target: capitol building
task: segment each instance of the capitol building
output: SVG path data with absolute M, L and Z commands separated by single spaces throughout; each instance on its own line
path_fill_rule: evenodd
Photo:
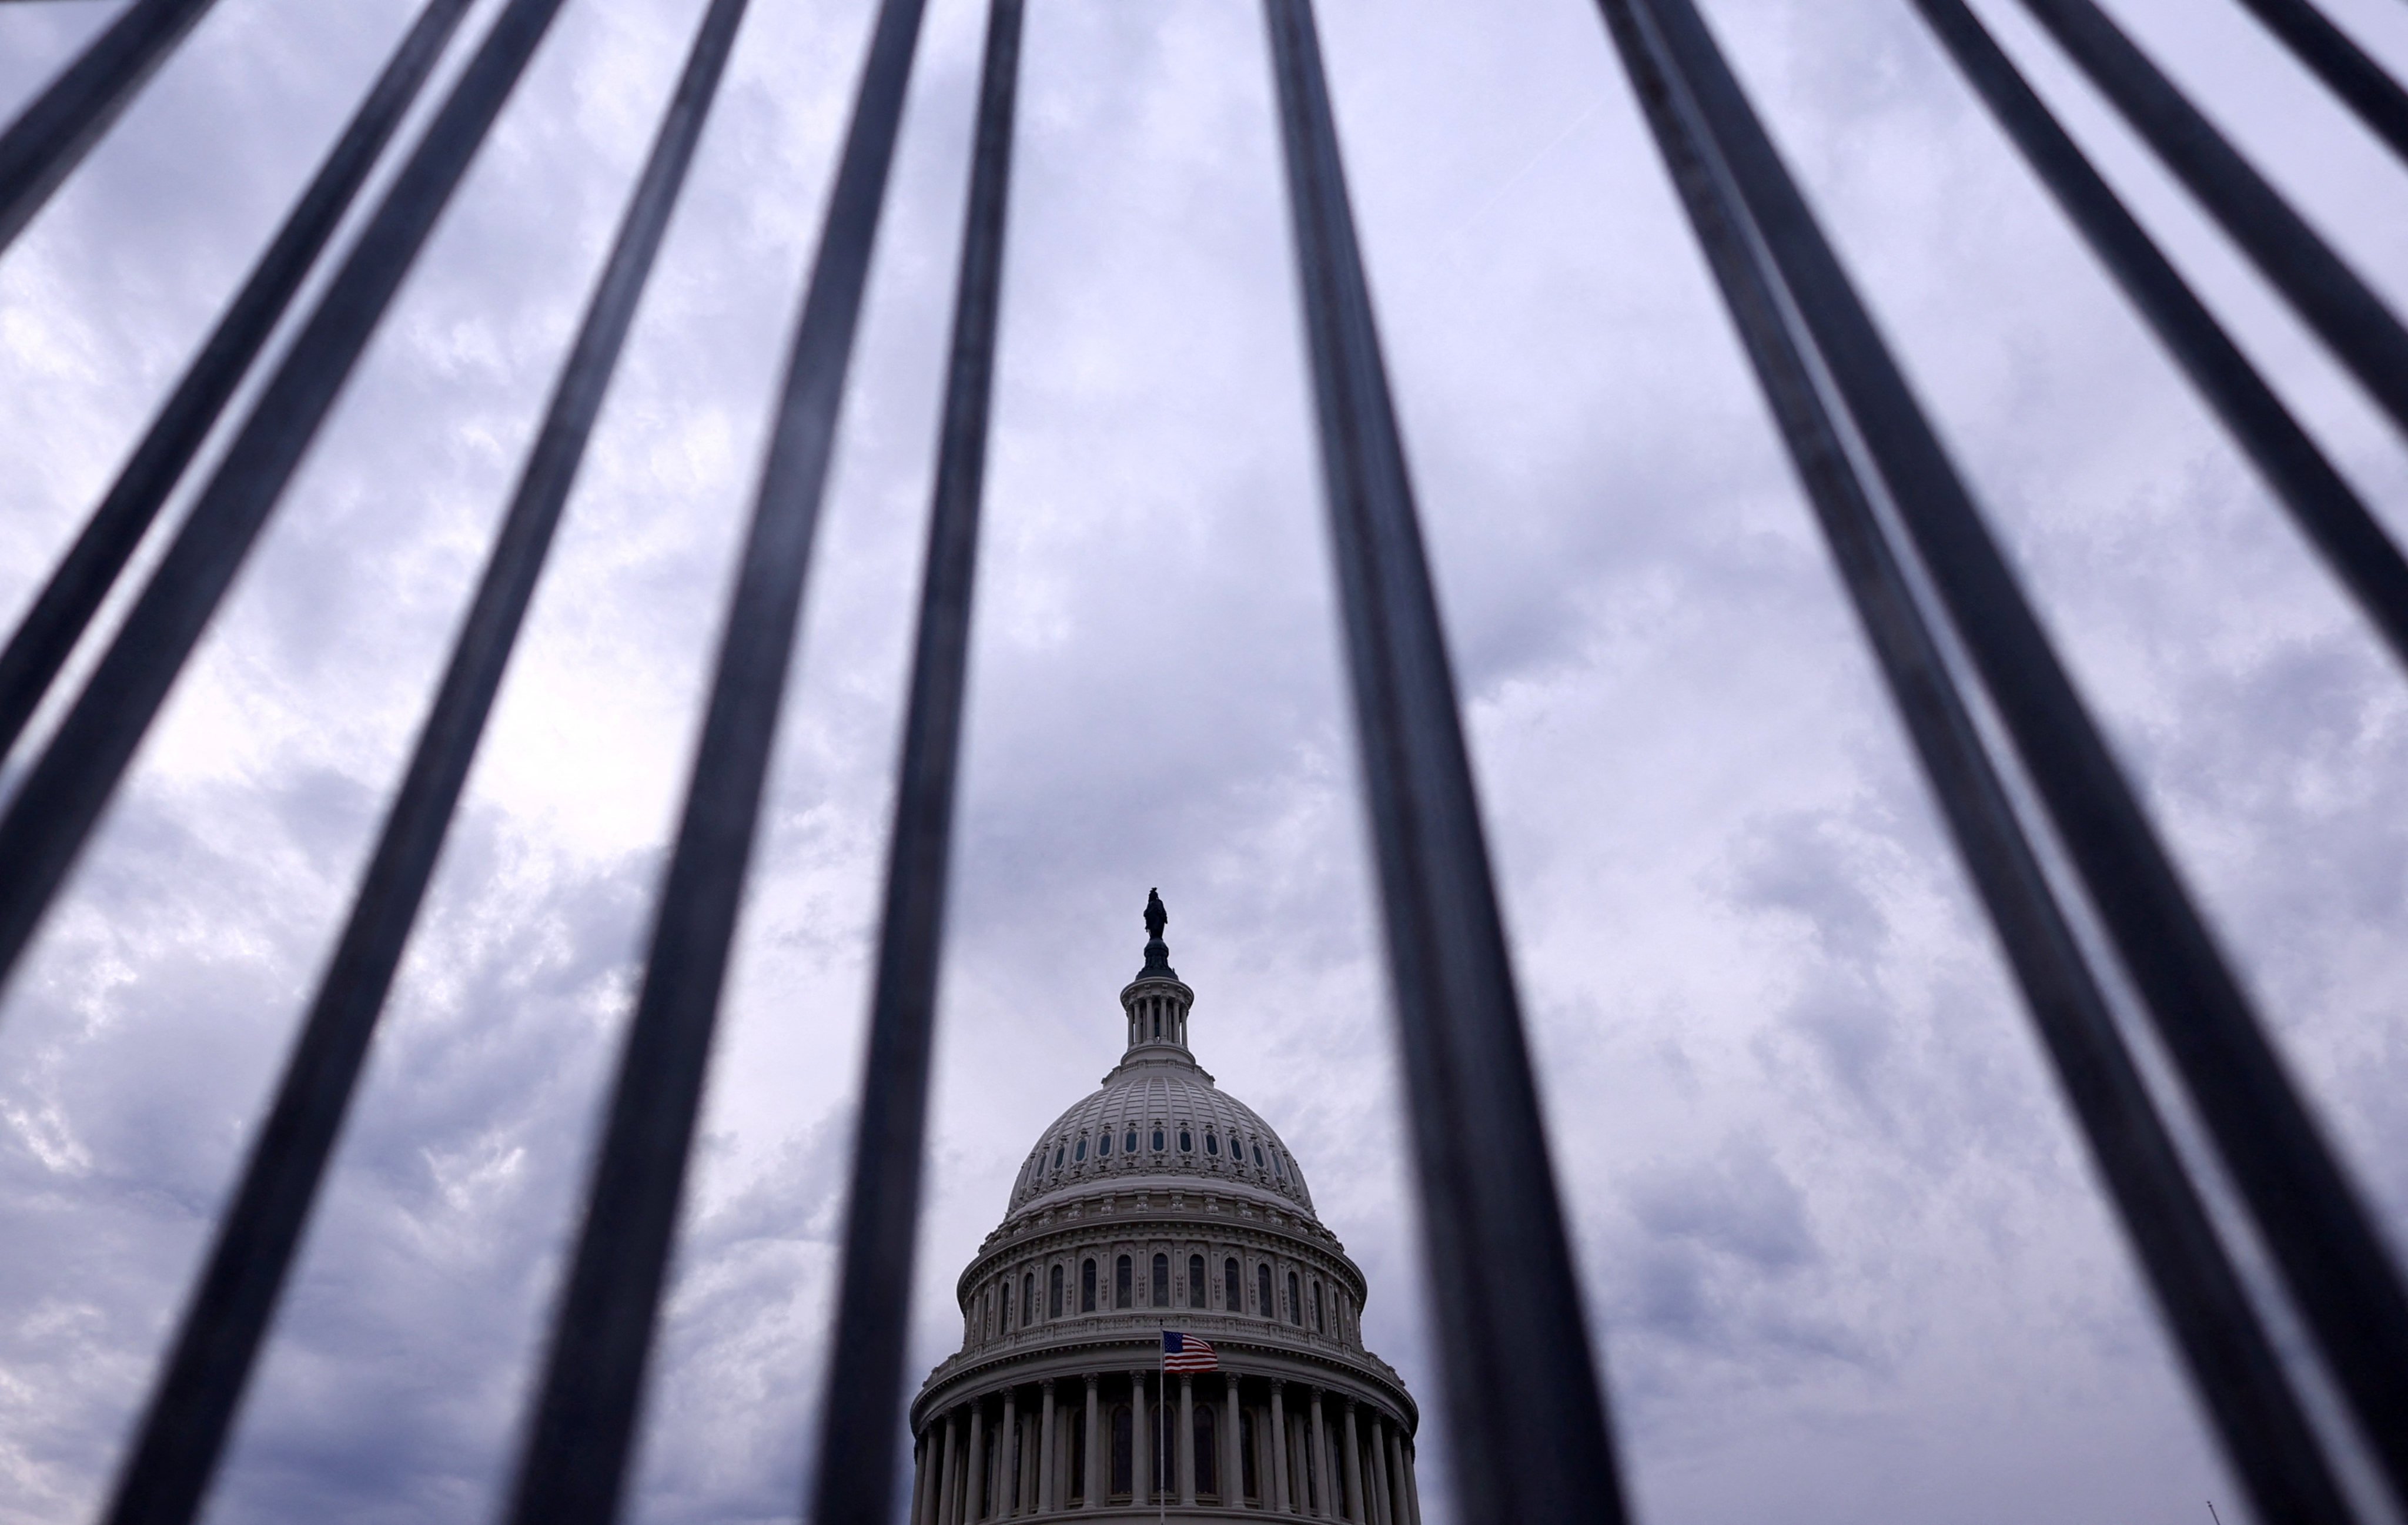
M 1127 1046 L 1119 1065 L 1040 1135 L 1020 1171 L 1004 1217 L 957 1279 L 964 1344 L 929 1374 L 909 1411 L 915 1456 L 910 1525 L 966 1525 L 982 1520 L 1219 1520 L 1278 1515 L 1392 1525 L 1419 1525 L 1413 1440 L 1419 1412 L 1398 1374 L 1362 1345 L 1366 1278 L 1316 1214 L 1302 1169 L 1274 1131 L 1200 1068 L 1188 1044 L 1194 993 L 1169 966 L 1161 902 L 1149 897 L 1144 968 L 1121 993 Z

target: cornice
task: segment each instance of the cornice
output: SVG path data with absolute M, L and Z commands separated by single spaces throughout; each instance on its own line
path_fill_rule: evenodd
M 916 1436 L 930 1412 L 1007 1388 L 1037 1385 L 1049 1378 L 1076 1387 L 1090 1374 L 1105 1377 L 1157 1369 L 1160 1317 L 1150 1315 L 1091 1315 L 998 1338 L 971 1351 L 958 1352 L 932 1369 L 910 1408 L 909 1421 Z M 1370 1401 L 1398 1416 L 1409 1437 L 1418 1430 L 1418 1408 L 1399 1374 L 1374 1354 L 1343 1346 L 1331 1338 L 1293 1334 L 1262 1320 L 1212 1314 L 1183 1321 L 1211 1341 L 1226 1366 L 1241 1378 L 1265 1377 L 1325 1388 Z

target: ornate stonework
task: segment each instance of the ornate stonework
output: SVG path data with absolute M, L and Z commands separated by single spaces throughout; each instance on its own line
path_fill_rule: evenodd
M 1302 1170 L 1275 1132 L 1197 1064 L 1186 1041 L 1194 994 L 1168 965 L 1160 899 L 1149 896 L 1144 969 L 1121 993 L 1128 1046 L 1118 1067 L 1043 1133 L 1023 1165 L 1004 1218 L 959 1276 L 964 1346 L 931 1373 L 910 1409 L 915 1461 L 911 1525 L 965 1525 L 991 1519 L 1228 1519 L 1269 1513 L 1346 1519 L 1368 1525 L 1419 1525 L 1412 1457 L 1418 1410 L 1398 1373 L 1363 1347 L 1358 1318 L 1369 1288 L 1338 1238 L 1317 1219 Z M 1210 1341 L 1221 1370 L 1165 1378 L 1158 1370 L 1165 1329 Z

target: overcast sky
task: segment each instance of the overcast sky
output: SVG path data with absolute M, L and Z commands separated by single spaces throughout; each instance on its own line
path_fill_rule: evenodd
M 1944 842 L 1587 0 L 1323 0 L 1343 145 L 1466 705 L 1546 1107 L 1641 1518 L 1648 1521 L 2237 1522 L 2248 1512 L 2216 1460 Z M 1248 0 L 1039 0 L 1032 7 L 923 1241 L 912 1379 L 958 1343 L 953 1281 L 1041 1129 L 1117 1057 L 1147 887 L 1158 885 L 1204 1065 L 1280 1129 L 1370 1282 L 1364 1332 L 1425 1402 L 1423 1475 L 1433 1525 L 1451 1519 L 1256 8 Z M 340 914 L 701 0 L 571 0 L 156 729 L 0 1011 L 0 1521 L 82 1520 L 95 1506 Z M 773 384 L 871 7 L 758 0 L 570 510 L 217 1494 L 215 1520 L 457 1521 L 488 1516 L 508 1463 L 627 1004 Z M 2251 986 L 2398 1243 L 2408 1232 L 2408 687 L 1897 0 L 1712 0 L 1707 8 L 1880 311 Z M 706 1119 L 632 1518 L 691 1522 L 791 1518 L 809 1460 L 983 9 L 934 0 L 872 285 Z M 406 22 L 408 0 L 225 0 L 0 266 L 0 617 L 14 620 Z M 2395 306 L 2408 307 L 2408 180 L 2226 0 L 2114 0 Z M 2401 443 L 1999 0 L 1983 5 L 2397 532 L 2408 532 Z M 0 111 L 12 113 L 116 5 L 0 5 Z M 2391 0 L 2329 0 L 2369 47 L 2408 70 L 2408 13 Z

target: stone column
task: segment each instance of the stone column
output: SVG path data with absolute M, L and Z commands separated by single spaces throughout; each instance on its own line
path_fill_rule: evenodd
M 1372 1464 L 1367 1478 L 1371 1503 L 1374 1525 L 1397 1525 L 1387 1480 L 1386 1444 L 1387 1424 L 1384 1417 L 1374 1410 L 1370 1421 L 1370 1453 Z
M 1192 1506 L 1197 1503 L 1192 1376 L 1182 1373 L 1179 1393 L 1178 1430 L 1173 1456 L 1176 1460 L 1175 1478 L 1179 1501 L 1183 1505 Z
M 1146 1407 L 1145 1373 L 1133 1371 L 1129 1375 L 1129 1437 L 1133 1453 L 1130 1459 L 1133 1468 L 1129 1479 L 1130 1503 L 1152 1503 L 1155 1493 L 1154 1458 L 1156 1444 L 1162 1438 L 1154 1432 L 1154 1417 Z
M 1332 1512 L 1329 1506 L 1330 1480 L 1328 1462 L 1329 1455 L 1323 1417 L 1322 1390 L 1316 1388 L 1310 1389 L 1309 1456 L 1312 1469 L 1310 1476 L 1311 1514 L 1317 1518 L 1327 1518 Z
M 1402 1451 L 1408 1499 L 1411 1508 L 1410 1525 L 1421 1525 L 1418 1493 L 1417 1470 L 1414 1463 L 1414 1449 L 1409 1442 L 1401 1447 Z
M 1089 1510 L 1100 1508 L 1109 1485 L 1105 1442 L 1101 1425 L 1098 1374 L 1090 1374 L 1085 1376 L 1085 1444 L 1086 1460 L 1083 1481 L 1083 1505 Z
M 996 1470 L 996 1518 L 1010 1518 L 1018 1515 L 1020 1504 L 1017 1470 L 1019 1432 L 1016 1387 L 1005 1390 L 1001 1423 L 994 1447 L 999 1459 Z
M 1404 1463 L 1404 1443 L 1401 1424 L 1387 1432 L 1387 1449 L 1384 1460 L 1389 1475 L 1392 1503 L 1392 1515 L 1396 1525 L 1412 1525 L 1411 1487 Z
M 968 1470 L 963 1518 L 966 1522 L 974 1522 L 983 1519 L 984 1488 L 986 1477 L 986 1456 L 983 1403 L 982 1399 L 972 1403 L 968 1452 Z
M 1361 1454 L 1355 1400 L 1350 1396 L 1344 1400 L 1343 1417 L 1343 1475 L 1345 1479 L 1347 1518 L 1360 1525 L 1369 1525 L 1361 1465 Z
M 944 1416 L 945 1430 L 939 1493 L 938 1514 L 939 1525 L 954 1525 L 959 1490 L 956 1481 L 956 1462 L 959 1451 L 958 1439 L 960 1421 L 958 1410 Z
M 1225 1371 L 1225 1409 L 1226 1422 L 1223 1433 L 1221 1495 L 1225 1507 L 1235 1509 L 1243 1507 L 1242 1445 L 1240 1387 L 1238 1374 Z
M 1039 1512 L 1049 1512 L 1058 1507 L 1056 1466 L 1056 1406 L 1054 1379 L 1047 1378 L 1041 1382 L 1040 1431 L 1039 1478 Z
M 1266 1500 L 1278 1514 L 1292 1513 L 1288 1462 L 1287 1424 L 1283 1397 L 1284 1383 L 1274 1377 L 1270 1382 L 1270 1459 L 1271 1487 L 1266 1489 Z
M 910 1506 L 908 1518 L 910 1525 L 925 1525 L 927 1482 L 930 1475 L 930 1436 L 915 1436 L 914 1454 L 914 1474 Z

